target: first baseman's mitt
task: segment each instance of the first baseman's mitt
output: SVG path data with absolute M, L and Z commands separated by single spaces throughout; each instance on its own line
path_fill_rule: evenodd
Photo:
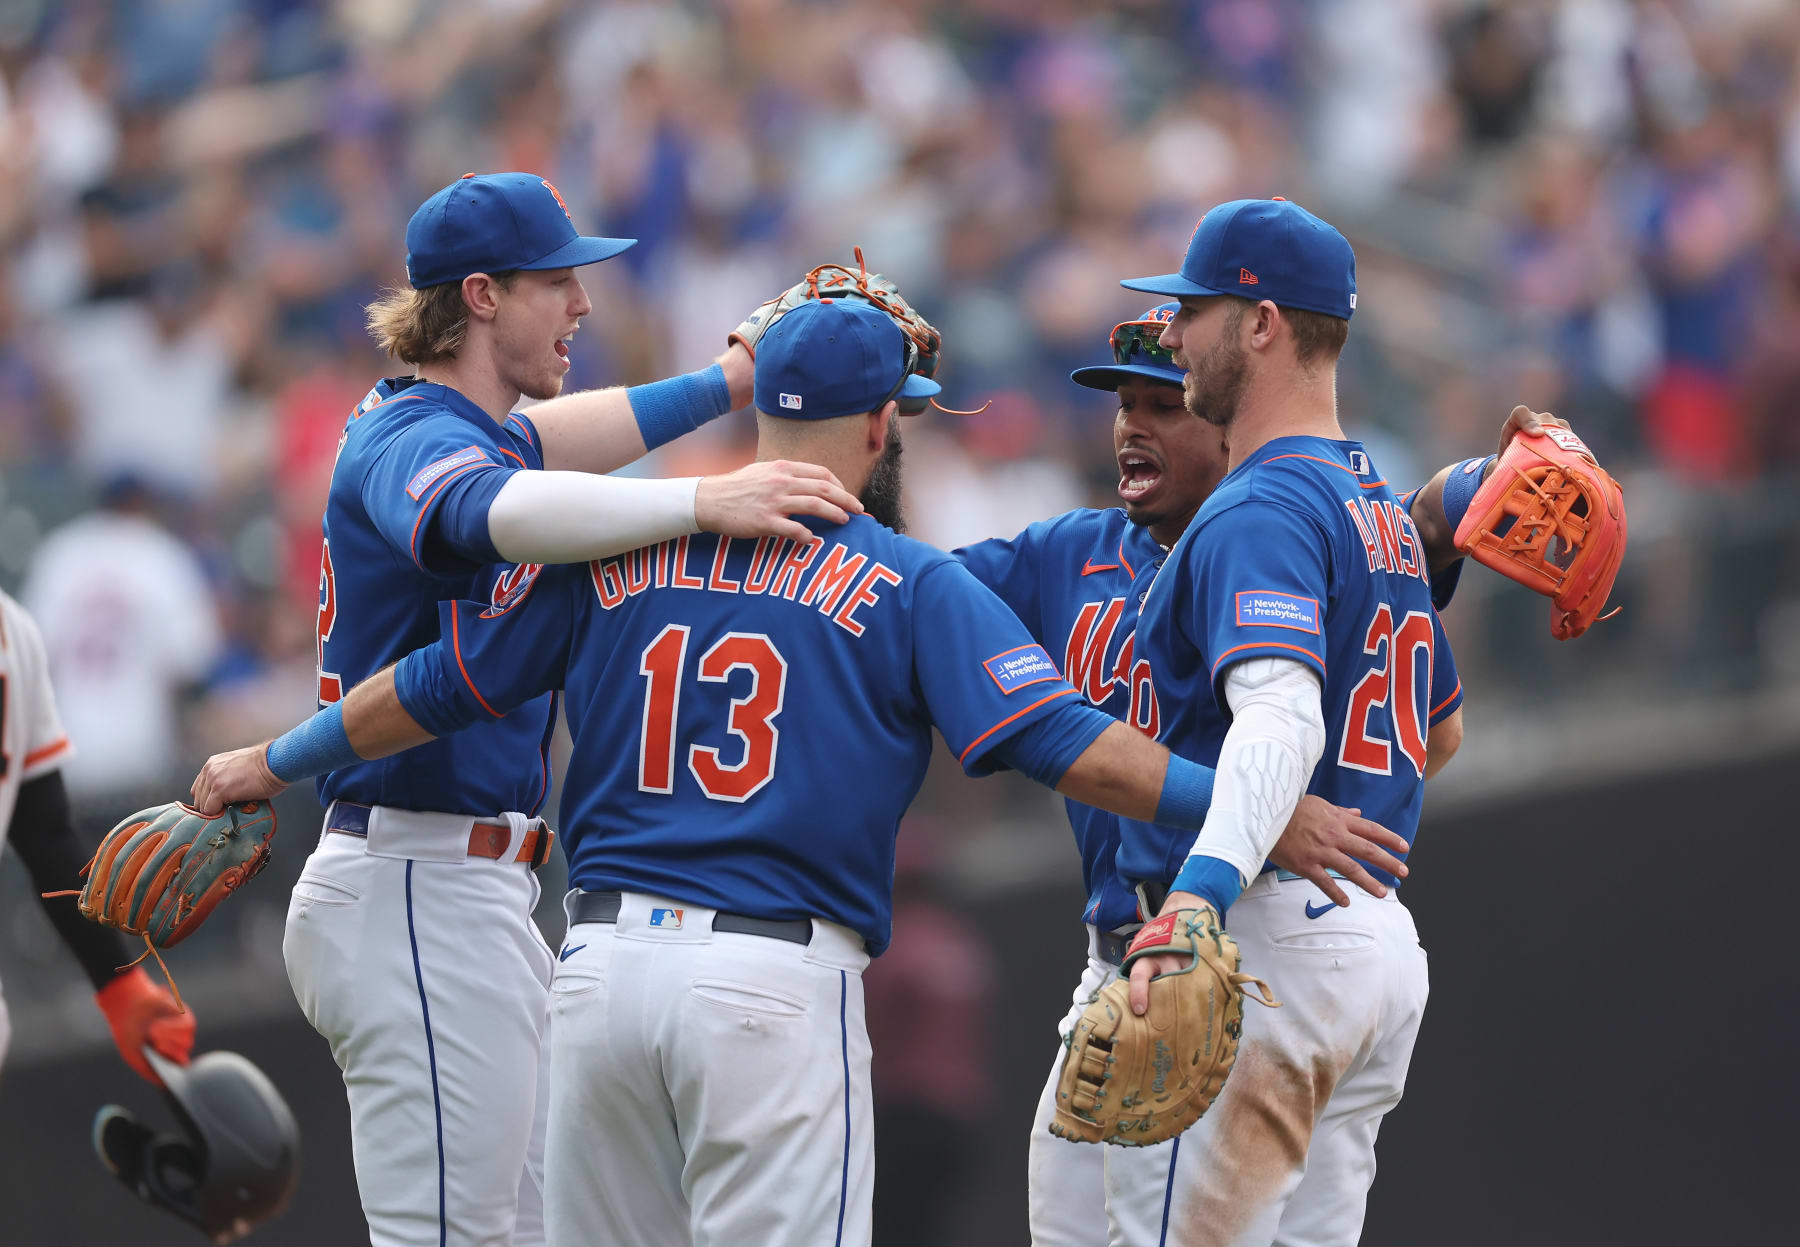
M 1239 948 L 1220 926 L 1218 913 L 1209 908 L 1175 910 L 1145 925 L 1131 944 L 1117 980 L 1097 992 L 1070 1035 L 1058 1085 L 1052 1134 L 1075 1141 L 1146 1147 L 1176 1136 L 1198 1120 L 1218 1095 L 1234 1063 L 1241 1034 L 1244 985 L 1256 985 L 1259 1003 L 1279 1007 L 1260 979 L 1239 972 Z M 1192 966 L 1149 981 L 1149 1008 L 1142 1018 L 1132 1013 L 1129 1003 L 1129 968 L 1139 957 L 1164 953 L 1192 953 Z
M 1570 429 L 1550 425 L 1539 435 L 1518 435 L 1508 445 L 1491 475 L 1477 492 L 1455 535 L 1456 547 L 1492 569 L 1553 599 L 1552 634 L 1558 639 L 1570 639 L 1583 633 L 1604 609 L 1626 549 L 1627 523 L 1621 488 L 1598 463 L 1583 441 Z
M 760 305 L 727 339 L 743 345 L 754 357 L 756 345 L 769 326 L 787 312 L 807 301 L 832 298 L 861 298 L 890 315 L 917 347 L 918 360 L 912 371 L 928 380 L 935 374 L 941 357 L 941 334 L 908 303 L 889 278 L 868 271 L 859 246 L 854 249 L 857 269 L 834 263 L 819 265 L 779 296 Z
M 96 922 L 142 936 L 157 947 L 172 947 L 197 929 L 224 898 L 258 873 L 268 861 L 276 824 L 274 809 L 268 802 L 245 802 L 210 816 L 182 803 L 172 803 L 136 812 L 114 827 L 102 841 L 88 868 L 79 903 L 82 915 Z

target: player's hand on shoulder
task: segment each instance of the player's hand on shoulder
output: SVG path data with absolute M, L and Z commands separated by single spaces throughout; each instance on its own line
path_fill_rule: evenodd
M 1388 889 L 1371 875 L 1362 863 L 1367 862 L 1403 879 L 1408 869 L 1394 854 L 1407 852 L 1409 846 L 1403 837 L 1362 816 L 1360 810 L 1340 808 L 1311 793 L 1301 799 L 1292 818 L 1269 855 L 1271 862 L 1311 881 L 1340 907 L 1351 903 L 1338 881 L 1327 872 L 1333 870 L 1373 897 L 1384 897 Z
M 731 473 L 701 478 L 695 497 L 696 522 L 702 530 L 733 537 L 783 537 L 801 541 L 809 540 L 813 534 L 792 516 L 816 516 L 841 525 L 864 508 L 829 469 L 812 464 L 777 460 L 752 464 Z
M 204 814 L 217 814 L 227 805 L 248 800 L 271 799 L 288 787 L 270 771 L 266 759 L 267 747 L 266 743 L 213 755 L 202 766 L 191 787 L 192 804 Z
M 1523 404 L 1514 407 L 1501 429 L 1497 453 L 1503 455 L 1514 438 L 1522 434 L 1542 435 L 1545 428 L 1552 426 L 1570 428 L 1569 422 L 1547 412 L 1536 412 Z

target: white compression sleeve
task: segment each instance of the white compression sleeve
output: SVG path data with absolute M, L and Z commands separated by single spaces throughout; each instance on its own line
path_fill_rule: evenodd
M 510 562 L 569 563 L 602 558 L 699 531 L 695 519 L 695 499 L 699 478 L 657 479 L 619 478 L 572 471 L 528 470 L 513 473 L 491 502 L 488 514 L 489 538 L 502 557 Z
M 1190 856 L 1216 857 L 1236 867 L 1246 886 L 1256 875 L 1296 809 L 1325 747 L 1321 681 L 1314 670 L 1297 660 L 1269 657 L 1248 659 L 1228 669 L 1223 690 L 1234 717 L 1221 748 L 1210 810 Z

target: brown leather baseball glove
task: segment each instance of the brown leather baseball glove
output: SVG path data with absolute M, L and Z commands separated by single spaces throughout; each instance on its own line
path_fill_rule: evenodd
M 143 937 L 159 948 L 173 947 L 200 926 L 223 899 L 259 872 L 269 859 L 277 819 L 269 802 L 246 802 L 209 816 L 185 804 L 171 803 L 133 813 L 107 833 L 89 866 L 79 902 L 82 914 L 90 920 Z
M 776 319 L 804 302 L 828 298 L 861 298 L 890 315 L 916 346 L 919 358 L 912 371 L 928 379 L 934 376 L 941 358 L 941 334 L 909 304 L 889 278 L 868 271 L 859 246 L 854 249 L 856 268 L 834 263 L 818 265 L 793 286 L 775 298 L 761 304 L 727 339 L 742 344 L 754 356 L 757 342 Z
M 1069 1036 L 1050 1131 L 1073 1141 L 1148 1146 L 1175 1137 L 1199 1119 L 1219 1093 L 1235 1061 L 1241 1032 L 1245 985 L 1255 985 L 1260 1003 L 1279 1008 L 1261 980 L 1239 971 L 1239 949 L 1208 907 L 1167 913 L 1144 926 L 1133 940 L 1118 979 L 1096 993 Z M 1194 962 L 1187 969 L 1151 979 L 1149 1010 L 1140 1018 L 1129 1007 L 1129 968 L 1138 957 L 1164 953 L 1191 953 Z

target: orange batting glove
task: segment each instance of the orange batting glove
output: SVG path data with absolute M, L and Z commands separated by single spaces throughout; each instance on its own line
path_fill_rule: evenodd
M 195 1017 L 183 1009 L 169 992 L 152 982 L 145 970 L 139 968 L 120 975 L 96 993 L 96 1002 L 107 1018 L 115 1044 L 124 1060 L 138 1075 L 156 1086 L 162 1085 L 141 1051 L 146 1044 L 164 1057 L 178 1064 L 187 1065 L 195 1037 Z

